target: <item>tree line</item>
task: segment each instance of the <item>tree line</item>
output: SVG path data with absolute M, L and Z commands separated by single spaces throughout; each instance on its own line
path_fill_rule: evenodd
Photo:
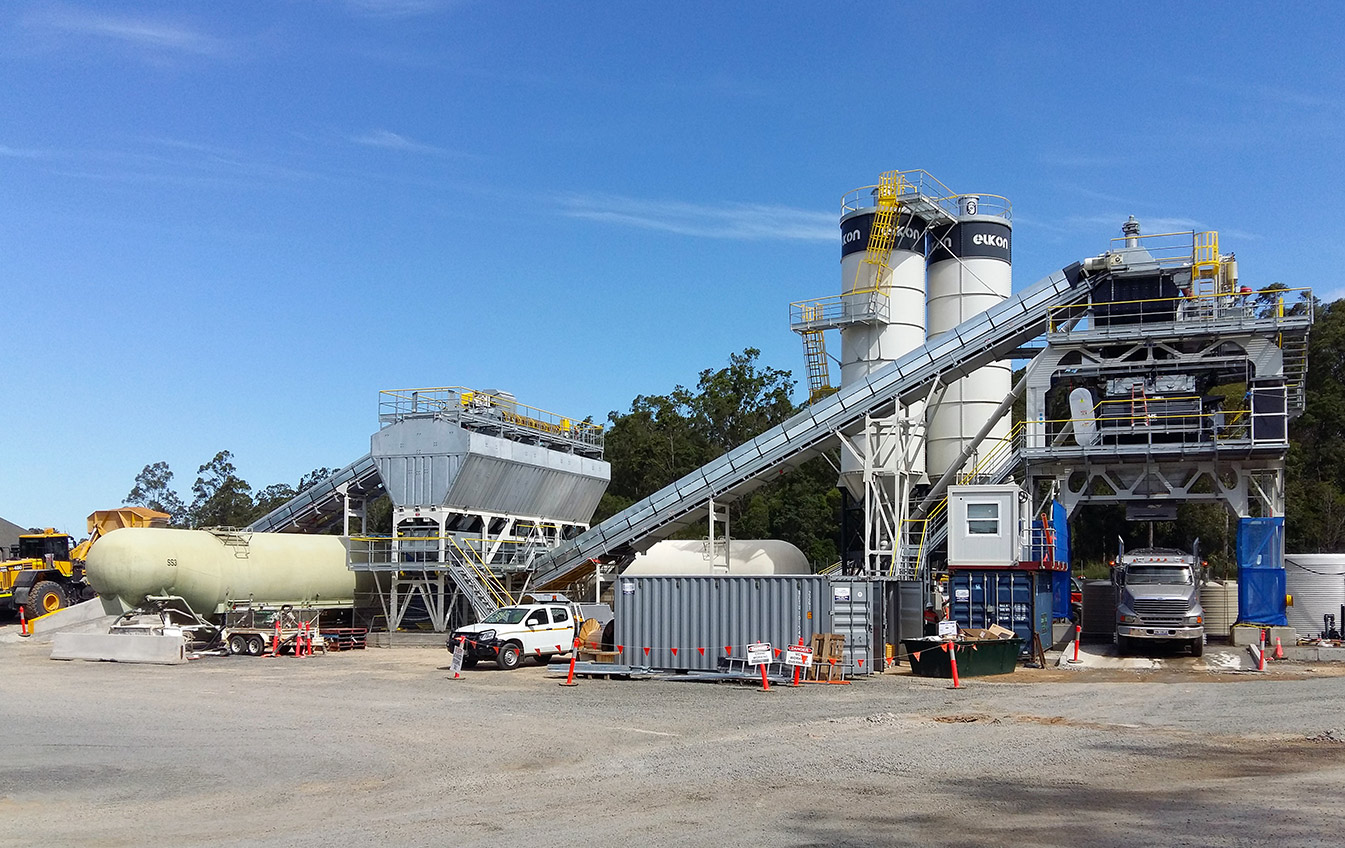
M 169 526 L 183 528 L 226 526 L 244 527 L 282 505 L 301 492 L 331 475 L 335 469 L 320 467 L 303 475 L 296 484 L 278 483 L 255 489 L 238 475 L 231 452 L 224 449 L 198 468 L 198 475 L 191 487 L 192 500 L 188 503 L 173 486 L 174 473 L 165 461 L 148 464 L 135 478 L 133 487 L 123 501 L 127 505 L 142 506 L 169 514 Z

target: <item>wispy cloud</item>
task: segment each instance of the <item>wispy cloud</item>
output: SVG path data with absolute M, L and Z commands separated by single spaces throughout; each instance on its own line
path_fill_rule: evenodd
M 0 157 L 10 158 L 31 159 L 37 159 L 46 158 L 49 154 L 48 152 L 35 149 L 15 148 L 4 145 L 0 145 Z
M 836 237 L 836 220 L 833 214 L 773 205 L 735 203 L 699 204 L 677 201 L 652 200 L 605 194 L 567 194 L 556 199 L 562 214 L 568 217 L 705 238 L 756 240 L 834 241 Z
M 28 21 L 31 26 L 69 34 L 103 39 L 154 51 L 209 56 L 223 55 L 228 52 L 228 42 L 184 24 L 163 19 L 110 15 L 59 6 L 29 17 Z
M 423 154 L 446 155 L 456 155 L 454 151 L 441 147 L 413 140 L 400 134 L 383 129 L 378 129 L 356 136 L 349 137 L 350 142 L 359 145 L 390 150 Z

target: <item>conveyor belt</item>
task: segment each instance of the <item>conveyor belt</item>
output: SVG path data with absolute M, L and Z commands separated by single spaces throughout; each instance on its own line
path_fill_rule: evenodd
M 382 492 L 382 484 L 375 462 L 369 453 L 354 462 L 300 493 L 294 498 L 251 524 L 248 529 L 257 532 L 319 532 L 342 521 L 344 514 L 344 505 L 340 488 L 344 486 L 350 496 L 369 499 Z
M 923 398 L 936 378 L 948 383 L 1004 356 L 1045 331 L 1050 309 L 1081 300 L 1089 288 L 1078 263 L 1047 277 L 996 306 L 939 335 L 894 362 L 875 371 L 865 380 L 848 385 L 784 422 L 597 525 L 535 561 L 533 585 L 545 588 L 563 585 L 590 567 L 591 558 L 629 557 L 706 515 L 709 500 L 731 501 L 834 445 L 839 434 L 862 426 L 865 416 L 878 413 L 894 401 L 906 404 Z

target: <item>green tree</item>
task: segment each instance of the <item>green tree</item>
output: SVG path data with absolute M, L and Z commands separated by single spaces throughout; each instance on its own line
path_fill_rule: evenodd
M 600 505 L 594 521 L 606 518 L 682 477 L 798 412 L 789 397 L 795 384 L 789 372 L 759 365 L 760 351 L 750 348 L 730 356 L 726 367 L 701 371 L 695 390 L 678 385 L 666 395 L 640 395 L 626 413 L 610 412 L 605 456 L 612 466 L 612 482 Z M 773 480 L 728 506 L 732 535 L 737 538 L 779 538 L 797 545 L 814 563 L 829 563 L 836 560 L 840 502 L 835 470 L 824 458 L 816 458 Z M 696 526 L 679 533 L 684 538 L 705 537 L 705 526 Z
M 188 510 L 182 499 L 170 485 L 174 476 L 167 462 L 160 461 L 145 466 L 135 479 L 133 487 L 123 501 L 126 505 L 140 506 L 166 513 L 170 516 L 170 525 L 179 527 L 184 526 L 189 522 Z
M 227 450 L 218 452 L 212 459 L 198 469 L 198 477 L 192 487 L 194 497 L 190 508 L 191 525 L 196 528 L 215 526 L 244 526 L 252 519 L 254 508 L 251 485 L 237 476 L 231 453 Z

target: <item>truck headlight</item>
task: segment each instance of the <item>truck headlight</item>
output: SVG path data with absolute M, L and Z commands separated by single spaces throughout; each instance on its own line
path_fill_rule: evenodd
M 497 635 L 495 630 L 486 630 L 475 634 L 477 640 L 484 641 L 493 640 Z
M 1138 616 L 1122 614 L 1119 618 L 1120 622 L 1124 624 L 1136 624 L 1140 622 Z
M 1187 617 L 1187 625 L 1201 625 L 1203 620 L 1201 615 L 1197 615 Z

